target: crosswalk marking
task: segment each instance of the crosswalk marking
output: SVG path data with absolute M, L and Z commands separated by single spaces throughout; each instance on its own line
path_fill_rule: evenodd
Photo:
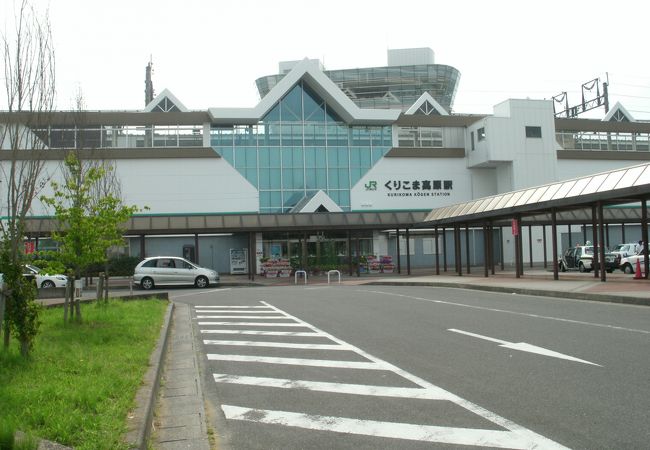
M 520 449 L 543 448 L 547 449 L 564 448 L 556 443 L 545 439 L 542 444 L 537 440 L 530 440 L 528 436 L 506 431 L 435 426 L 427 425 L 417 425 L 402 423 L 324 416 L 291 412 L 248 408 L 229 405 L 222 405 L 222 409 L 227 419 L 288 426 L 314 430 L 330 431 L 361 435 L 408 440 L 460 445 L 478 445 L 499 448 L 509 448 Z
M 278 323 L 250 322 L 198 322 L 198 325 L 227 325 L 250 326 L 266 326 L 270 327 L 274 326 L 283 327 L 306 327 L 306 325 L 299 323 L 282 322 Z
M 505 430 L 463 428 L 376 421 L 342 417 L 322 416 L 297 412 L 249 408 L 245 406 L 221 405 L 227 419 L 288 426 L 306 429 L 329 431 L 369 436 L 450 444 L 522 449 L 539 448 L 566 448 L 559 444 L 439 387 L 332 335 L 263 301 L 263 307 L 251 307 L 276 316 L 221 316 L 213 318 L 253 318 L 283 320 L 287 322 L 217 322 L 199 321 L 199 326 L 246 326 L 254 329 L 201 329 L 201 333 L 219 333 L 235 335 L 316 337 L 329 340 L 335 344 L 312 344 L 263 341 L 204 340 L 205 345 L 268 347 L 318 350 L 346 350 L 354 353 L 367 361 L 351 361 L 324 359 L 277 357 L 212 353 L 207 354 L 207 360 L 216 361 L 321 367 L 356 370 L 368 370 L 390 372 L 419 387 L 364 385 L 249 376 L 220 373 L 212 374 L 216 383 L 334 393 L 349 395 L 358 395 L 439 401 L 448 401 Z M 224 310 L 200 311 L 206 313 L 228 313 L 239 314 L 235 306 L 218 306 Z M 299 327 L 309 331 L 292 331 L 260 330 L 261 327 Z M 251 311 L 247 314 L 254 314 L 262 311 Z
M 208 353 L 206 357 L 210 360 L 214 360 L 240 362 L 245 362 L 289 365 L 323 367 L 374 370 L 386 370 L 386 366 L 373 362 L 338 361 L 336 360 L 324 360 L 297 358 L 275 357 L 251 356 L 241 355 L 219 354 Z
M 272 319 L 286 319 L 286 317 L 275 315 L 277 316 L 248 316 L 244 315 L 240 316 L 232 315 L 197 315 L 197 319 L 235 319 L 233 318 L 242 319 L 263 319 L 267 320 Z
M 214 373 L 213 375 L 215 382 L 220 383 L 236 384 L 252 386 L 307 390 L 323 392 L 347 394 L 412 399 L 441 400 L 453 400 L 446 391 L 439 389 L 433 389 L 398 387 L 370 385 L 353 384 L 322 382 L 261 377 L 244 376 Z
M 289 343 L 266 341 L 249 341 L 227 340 L 204 340 L 204 344 L 209 345 L 239 346 L 262 347 L 285 348 L 303 349 L 322 350 L 343 350 L 347 351 L 351 350 L 351 347 L 338 344 L 334 345 L 324 344 L 311 344 Z
M 269 310 L 212 310 L 198 310 L 197 308 L 196 312 L 197 314 L 210 313 L 216 313 L 245 314 L 278 314 L 277 311 Z
M 260 305 L 252 306 L 238 306 L 234 305 L 234 306 L 212 305 L 195 305 L 195 309 L 269 309 L 269 307 L 267 306 L 258 306 Z
M 248 335 L 271 336 L 282 336 L 305 337 L 319 337 L 323 336 L 319 333 L 313 332 L 303 332 L 281 331 L 270 331 L 248 330 L 223 330 L 225 329 L 217 330 L 209 329 L 207 330 L 201 330 L 200 329 L 201 333 L 212 334 L 235 334 Z

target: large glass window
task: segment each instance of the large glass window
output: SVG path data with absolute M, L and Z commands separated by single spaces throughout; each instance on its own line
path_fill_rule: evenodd
M 327 103 L 301 81 L 278 102 L 256 126 L 214 126 L 211 131 L 211 141 L 214 148 L 260 191 L 260 212 L 267 213 L 288 212 L 303 198 L 322 190 L 344 210 L 350 210 L 350 189 L 392 146 L 391 126 L 348 126 L 328 107 Z
M 443 147 L 442 129 L 437 127 L 398 127 L 398 147 L 419 148 L 438 148 Z

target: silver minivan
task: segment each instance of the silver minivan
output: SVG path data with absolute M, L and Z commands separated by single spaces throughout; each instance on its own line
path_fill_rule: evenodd
M 170 256 L 147 257 L 137 265 L 134 272 L 133 280 L 135 285 L 139 286 L 143 289 L 148 290 L 160 285 L 193 285 L 199 288 L 203 288 L 219 283 L 219 274 L 215 271 L 211 269 L 201 267 L 183 258 Z

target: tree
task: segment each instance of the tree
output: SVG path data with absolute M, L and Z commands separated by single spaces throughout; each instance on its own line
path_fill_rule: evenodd
M 69 285 L 73 279 L 79 279 L 84 271 L 93 264 L 106 262 L 107 249 L 123 243 L 122 226 L 138 208 L 134 206 L 125 206 L 117 196 L 110 193 L 100 196 L 96 195 L 104 184 L 106 179 L 111 177 L 114 169 L 110 165 L 81 160 L 76 151 L 69 151 L 62 168 L 63 183 L 52 181 L 53 197 L 41 197 L 43 203 L 53 208 L 59 229 L 52 234 L 52 239 L 59 243 L 59 250 L 52 255 L 71 270 L 73 277 L 69 277 Z M 81 321 L 80 310 L 77 302 L 75 309 L 70 309 L 72 315 L 76 315 L 77 321 Z M 69 304 L 66 297 L 63 320 L 67 321 Z
M 0 126 L 0 146 L 2 153 L 0 168 L 2 176 L 0 210 L 0 237 L 2 241 L 0 248 L 0 270 L 4 275 L 4 291 L 0 293 L 0 331 L 4 327 L 4 348 L 9 346 L 10 328 L 15 330 L 21 343 L 21 353 L 28 354 L 38 327 L 38 313 L 34 304 L 35 290 L 28 288 L 20 267 L 24 257 L 24 237 L 25 221 L 34 199 L 47 181 L 42 175 L 44 167 L 42 152 L 47 146 L 34 131 L 46 125 L 54 104 L 55 88 L 55 62 L 51 31 L 48 15 L 39 15 L 27 0 L 22 0 L 17 8 L 15 20 L 15 29 L 2 34 L 0 41 L 4 67 L 4 93 L 6 97 L 6 112 Z

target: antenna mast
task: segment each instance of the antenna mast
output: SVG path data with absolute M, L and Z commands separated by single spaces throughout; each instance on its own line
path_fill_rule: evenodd
M 150 55 L 150 60 L 146 67 L 145 88 L 145 107 L 153 100 L 154 96 L 154 91 L 152 79 L 153 67 L 152 57 Z

